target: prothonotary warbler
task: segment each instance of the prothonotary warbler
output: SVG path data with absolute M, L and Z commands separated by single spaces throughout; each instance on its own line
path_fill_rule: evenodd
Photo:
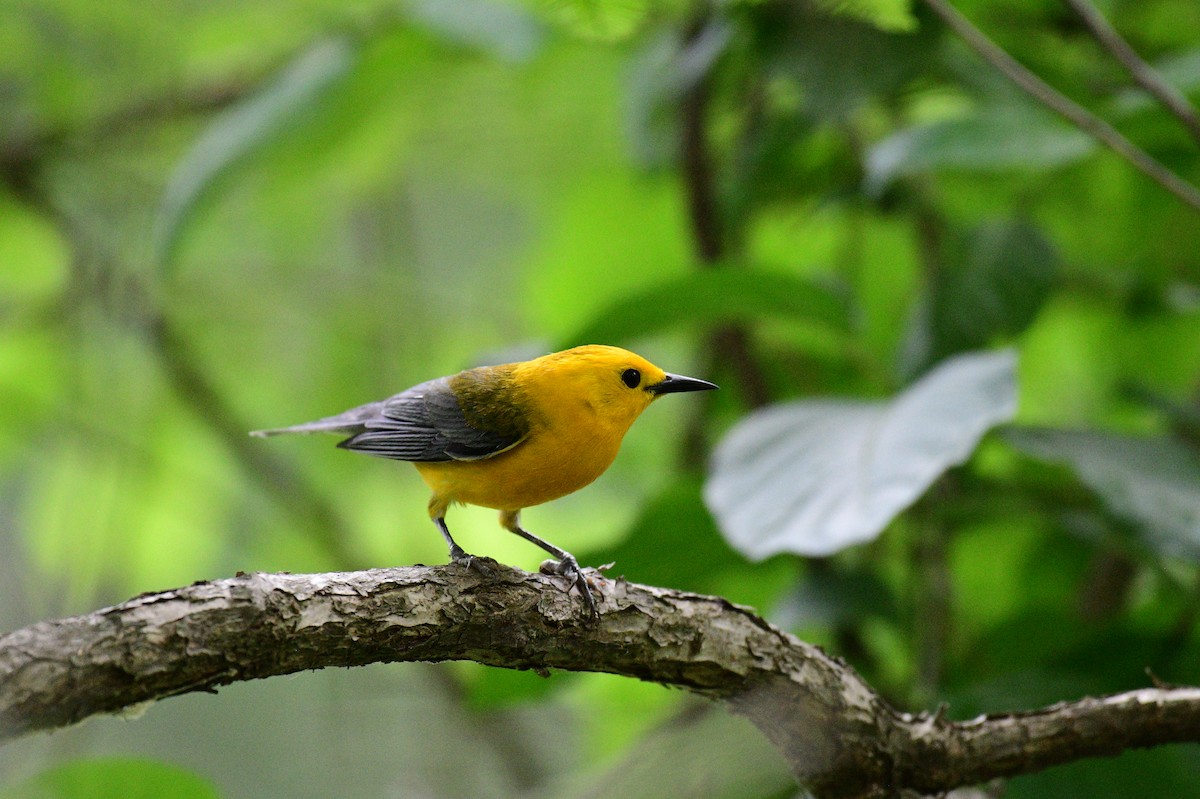
M 422 383 L 391 397 L 305 424 L 251 433 L 261 437 L 286 433 L 332 432 L 348 435 L 337 446 L 371 455 L 412 462 L 432 492 L 427 511 L 446 541 L 451 561 L 487 573 L 486 567 L 454 542 L 444 518 L 451 503 L 466 503 L 500 510 L 500 525 L 552 554 L 556 560 L 548 570 L 571 579 L 595 616 L 595 601 L 573 555 L 523 529 L 518 522 L 521 509 L 562 497 L 592 482 L 610 466 L 629 427 L 654 400 L 665 394 L 718 388 L 708 381 L 668 373 L 634 353 L 612 346 L 585 345 L 518 363 L 481 367 Z

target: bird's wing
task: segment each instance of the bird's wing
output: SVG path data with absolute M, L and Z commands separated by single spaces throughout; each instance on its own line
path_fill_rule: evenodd
M 462 375 L 422 383 L 390 398 L 343 414 L 351 424 L 342 430 L 354 434 L 339 443 L 339 447 L 382 457 L 408 461 L 432 462 L 458 460 L 476 460 L 491 457 L 517 445 L 527 433 L 527 426 L 512 421 L 523 417 L 511 408 L 511 401 L 502 390 L 488 391 L 489 396 L 481 398 L 478 390 L 479 382 L 473 381 L 470 399 L 493 412 L 473 415 L 469 422 L 450 383 L 462 380 Z

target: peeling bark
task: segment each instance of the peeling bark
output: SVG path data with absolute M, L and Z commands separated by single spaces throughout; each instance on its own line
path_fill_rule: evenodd
M 251 574 L 143 596 L 90 614 L 33 625 L 0 637 L 0 741 L 187 692 L 214 690 L 229 683 L 319 668 L 383 662 L 466 659 L 507 668 L 601 671 L 682 687 L 720 701 L 756 724 L 783 753 L 797 777 L 819 797 L 893 796 L 903 792 L 934 793 L 1086 757 L 1114 754 L 1126 748 L 1200 739 L 1200 688 L 1146 689 L 1110 697 L 1059 704 L 1042 710 L 957 722 L 896 712 L 845 663 L 773 627 L 747 609 L 718 598 L 595 578 L 599 586 L 601 620 L 592 625 L 578 597 L 564 592 L 556 579 L 496 565 L 489 579 L 453 566 L 401 568 L 313 575 Z

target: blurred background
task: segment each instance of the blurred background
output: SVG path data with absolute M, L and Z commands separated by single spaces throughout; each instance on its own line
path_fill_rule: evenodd
M 115 603 L 135 594 L 254 570 L 325 571 L 445 561 L 445 545 L 425 516 L 426 489 L 409 466 L 337 452 L 332 438 L 250 440 L 245 431 L 315 419 L 457 370 L 591 342 L 628 346 L 666 369 L 718 381 L 723 391 L 658 402 L 632 430 L 613 469 L 587 490 L 522 515 L 529 529 L 631 580 L 723 595 L 847 659 L 897 706 L 961 717 L 1200 677 L 1200 212 L 1015 88 L 918 1 L 856 0 L 721 2 L 258 0 L 251 2 L 0 0 L 0 631 Z M 0 797 L 130 797 L 792 797 L 797 791 L 782 760 L 750 725 L 681 692 L 604 675 L 511 672 L 458 663 L 396 665 L 303 674 L 162 701 L 136 719 L 104 718 L 0 748 Z M 1007 51 L 1185 181 L 1200 179 L 1200 125 L 1140 88 L 1070 5 L 1053 0 L 956 0 L 955 6 Z M 1076 764 L 1010 782 L 1005 796 L 1199 796 L 1200 746 L 1176 746 Z M 1099 11 L 1169 86 L 1200 99 L 1200 5 L 1191 0 L 1097 0 Z M 493 511 L 460 508 L 449 519 L 465 549 L 532 570 L 542 553 L 496 527 Z

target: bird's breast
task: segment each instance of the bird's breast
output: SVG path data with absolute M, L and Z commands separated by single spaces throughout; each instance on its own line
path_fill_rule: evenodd
M 437 498 L 504 510 L 515 510 L 547 502 L 573 492 L 592 482 L 610 466 L 617 454 L 624 431 L 615 433 L 598 424 L 576 424 L 565 428 L 549 426 L 535 428 L 522 443 L 496 456 L 476 461 L 460 461 L 414 464 Z

